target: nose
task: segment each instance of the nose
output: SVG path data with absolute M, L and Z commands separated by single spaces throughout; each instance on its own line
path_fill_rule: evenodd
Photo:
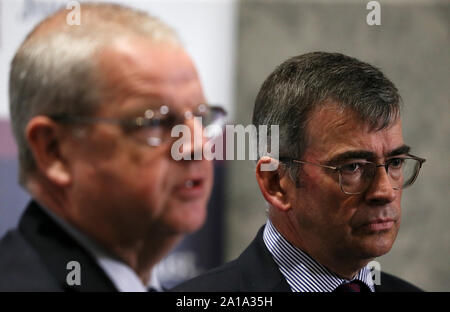
M 186 142 L 187 146 L 188 147 L 183 150 L 184 156 L 191 156 L 189 157 L 183 157 L 183 159 L 199 160 L 203 160 L 203 149 L 205 142 L 206 144 L 206 139 L 204 135 L 204 129 L 202 125 L 200 117 L 193 117 L 186 120 L 185 122 L 191 133 L 190 142 Z
M 365 198 L 367 202 L 368 202 L 372 205 L 384 205 L 389 203 L 395 200 L 398 195 L 398 191 L 394 189 L 384 166 L 379 166 L 376 171 L 372 182 L 365 194 Z

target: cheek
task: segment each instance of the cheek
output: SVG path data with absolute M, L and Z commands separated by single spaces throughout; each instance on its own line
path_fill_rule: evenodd
M 128 180 L 130 185 L 134 185 L 142 194 L 144 196 L 152 197 L 157 202 L 168 196 L 168 192 L 171 187 L 171 182 L 173 175 L 170 170 L 170 162 L 163 157 L 148 157 L 139 153 L 135 153 L 130 155 L 123 169 L 126 175 L 125 179 Z
M 321 222 L 326 226 L 332 226 L 338 224 L 346 223 L 349 218 L 355 210 L 348 207 L 354 207 L 355 198 L 348 196 L 340 191 L 339 182 L 331 176 L 320 175 L 316 177 L 312 177 L 308 180 L 313 181 L 306 185 L 305 193 L 307 197 L 306 203 L 314 206 L 318 213 L 317 214 Z
M 348 196 L 339 191 L 340 192 L 335 192 L 329 193 L 323 196 L 323 223 L 329 230 L 329 232 L 337 238 L 342 235 L 347 235 L 351 230 L 351 221 L 353 217 L 357 212 L 358 209 L 357 206 L 358 199 L 353 196 Z
M 214 179 L 214 163 L 211 161 L 205 161 L 203 167 L 202 165 L 202 170 L 207 173 L 206 176 L 206 183 L 209 189 L 210 192 L 211 190 L 213 185 Z
M 293 190 L 295 195 L 292 199 L 293 208 L 295 214 L 295 218 L 300 228 L 310 230 L 314 232 L 318 230 L 322 231 L 325 227 L 329 226 L 330 211 L 334 209 L 329 204 L 333 202 L 323 185 L 314 182 L 317 181 L 322 181 L 316 179 L 310 175 L 307 176 L 303 175 L 300 181 L 300 188 Z
M 167 190 L 170 186 L 170 182 L 171 176 L 169 171 L 170 167 L 170 162 L 165 155 L 165 150 L 161 149 L 151 149 L 146 146 L 136 146 L 136 144 L 122 144 L 114 149 L 109 156 L 93 164 L 93 178 L 102 180 L 104 184 L 111 186 L 110 192 L 119 192 L 121 196 L 126 197 L 131 201 L 152 201 L 156 204 L 168 196 Z

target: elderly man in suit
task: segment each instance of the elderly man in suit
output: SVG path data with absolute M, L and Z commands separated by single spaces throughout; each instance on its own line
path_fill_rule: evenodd
M 33 199 L 24 212 L 17 229 L 10 232 L 0 241 L 0 290 L 51 291 L 145 291 L 150 287 L 162 289 L 152 273 L 153 268 L 185 234 L 196 230 L 204 223 L 207 203 L 212 185 L 212 163 L 204 159 L 175 161 L 171 155 L 172 126 L 183 125 L 191 129 L 199 122 L 193 116 L 208 117 L 203 120 L 219 121 L 224 112 L 207 105 L 196 70 L 173 30 L 159 20 L 139 11 L 117 5 L 105 4 L 81 4 L 81 25 L 68 25 L 66 10 L 60 10 L 37 25 L 19 48 L 12 62 L 10 77 L 10 104 L 11 120 L 19 151 L 21 182 Z M 206 140 L 202 140 L 186 145 L 180 153 L 192 154 L 202 147 Z
M 400 227 L 402 190 L 415 182 L 424 159 L 411 155 L 410 148 L 403 142 L 400 112 L 400 97 L 396 88 L 379 70 L 368 64 L 351 57 L 336 53 L 315 52 L 294 57 L 281 64 L 264 82 L 254 104 L 253 125 L 279 125 L 279 165 L 276 170 L 263 170 L 262 166 L 275 161 L 270 154 L 260 155 L 256 169 L 256 178 L 262 194 L 269 205 L 267 222 L 247 249 L 234 261 L 177 287 L 176 291 L 291 291 L 296 292 L 367 291 L 417 291 L 416 287 L 396 277 L 382 272 L 379 280 L 374 283 L 369 264 L 373 259 L 390 251 Z

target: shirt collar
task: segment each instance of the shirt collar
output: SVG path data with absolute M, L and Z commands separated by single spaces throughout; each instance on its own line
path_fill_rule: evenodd
M 62 228 L 73 238 L 91 255 L 113 283 L 118 291 L 123 292 L 147 292 L 150 287 L 158 291 L 164 291 L 157 276 L 155 268 L 152 270 L 150 279 L 147 285 L 144 285 L 136 273 L 127 265 L 112 255 L 79 230 L 41 204 L 41 206 L 46 213 Z
M 263 239 L 265 244 L 293 292 L 331 292 L 340 285 L 350 281 L 341 278 L 316 261 L 303 251 L 289 243 L 277 230 L 268 219 L 264 230 Z M 358 273 L 353 280 L 357 279 L 367 284 L 373 293 L 374 285 L 369 267 L 365 265 Z

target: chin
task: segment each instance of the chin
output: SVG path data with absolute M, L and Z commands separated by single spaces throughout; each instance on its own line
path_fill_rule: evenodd
M 364 258 L 374 258 L 382 256 L 388 253 L 391 249 L 393 245 L 394 241 L 394 240 L 389 237 L 381 237 L 377 236 L 373 237 L 364 243 L 364 245 L 362 248 L 364 254 Z
M 189 234 L 198 230 L 203 226 L 206 220 L 207 210 L 206 205 L 193 205 L 188 205 L 191 206 L 187 209 L 183 208 L 177 211 L 177 214 L 172 218 L 172 222 L 170 222 L 170 226 L 176 233 L 183 234 Z
M 197 231 L 202 227 L 204 223 L 204 218 L 203 220 L 199 220 L 188 222 L 180 222 L 176 224 L 171 225 L 171 228 L 174 234 L 181 235 L 192 234 L 192 233 Z

